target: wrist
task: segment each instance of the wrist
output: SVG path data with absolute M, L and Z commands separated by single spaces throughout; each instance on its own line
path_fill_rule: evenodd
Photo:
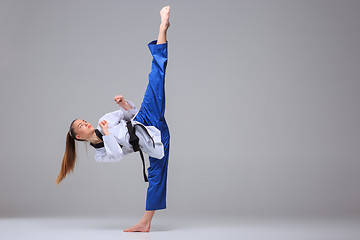
M 119 107 L 120 106 L 127 111 L 132 109 L 133 108 L 126 100 L 121 103 L 119 103 Z

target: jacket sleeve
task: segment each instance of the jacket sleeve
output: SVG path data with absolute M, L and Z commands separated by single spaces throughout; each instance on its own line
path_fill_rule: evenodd
M 129 100 L 125 100 L 129 103 L 128 104 L 133 108 L 127 111 L 122 107 L 119 104 L 120 110 L 121 110 L 123 114 L 123 118 L 127 121 L 131 120 L 136 114 L 138 110 L 135 105 L 134 103 Z
M 98 162 L 117 162 L 121 160 L 124 156 L 122 149 L 112 134 L 108 134 L 110 135 L 104 135 L 103 138 L 104 143 L 104 147 L 96 149 L 95 160 Z
M 131 109 L 127 111 L 119 105 L 120 109 L 112 112 L 107 113 L 99 119 L 98 124 L 103 120 L 106 120 L 108 123 L 108 127 L 110 128 L 116 125 L 120 122 L 121 119 L 123 119 L 127 121 L 131 120 L 136 114 L 137 113 L 137 109 L 134 103 L 128 100 L 126 100 L 132 108 L 133 109 Z

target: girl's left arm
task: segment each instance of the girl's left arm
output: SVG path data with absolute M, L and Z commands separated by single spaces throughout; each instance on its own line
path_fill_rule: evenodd
M 123 118 L 128 121 L 132 119 L 136 114 L 138 110 L 135 105 L 134 103 L 129 100 L 126 100 L 122 103 L 120 103 L 118 104 L 123 114 Z

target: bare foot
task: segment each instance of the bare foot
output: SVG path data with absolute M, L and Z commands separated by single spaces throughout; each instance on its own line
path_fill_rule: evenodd
M 168 29 L 170 25 L 169 21 L 170 7 L 171 6 L 167 6 L 163 7 L 160 11 L 161 19 L 161 25 L 160 23 L 161 28 L 165 29 L 166 30 Z
M 139 223 L 131 227 L 124 230 L 122 231 L 127 232 L 149 232 L 150 228 L 150 223 L 144 223 L 140 221 Z

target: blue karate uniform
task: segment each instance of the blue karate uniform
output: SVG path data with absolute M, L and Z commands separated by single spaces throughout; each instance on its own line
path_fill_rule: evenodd
M 164 146 L 164 157 L 161 159 L 154 158 L 149 156 L 150 166 L 147 168 L 148 172 L 148 181 L 149 185 L 147 191 L 146 210 L 158 210 L 166 208 L 167 169 L 168 167 L 169 149 L 170 143 L 170 133 L 164 116 L 165 110 L 165 74 L 167 65 L 168 53 L 167 49 L 168 43 L 156 44 L 157 40 L 153 40 L 147 45 L 153 57 L 152 62 L 152 68 L 149 76 L 149 80 L 142 104 L 139 111 L 133 120 L 137 121 L 147 126 L 153 126 L 157 128 L 161 131 L 161 140 Z

